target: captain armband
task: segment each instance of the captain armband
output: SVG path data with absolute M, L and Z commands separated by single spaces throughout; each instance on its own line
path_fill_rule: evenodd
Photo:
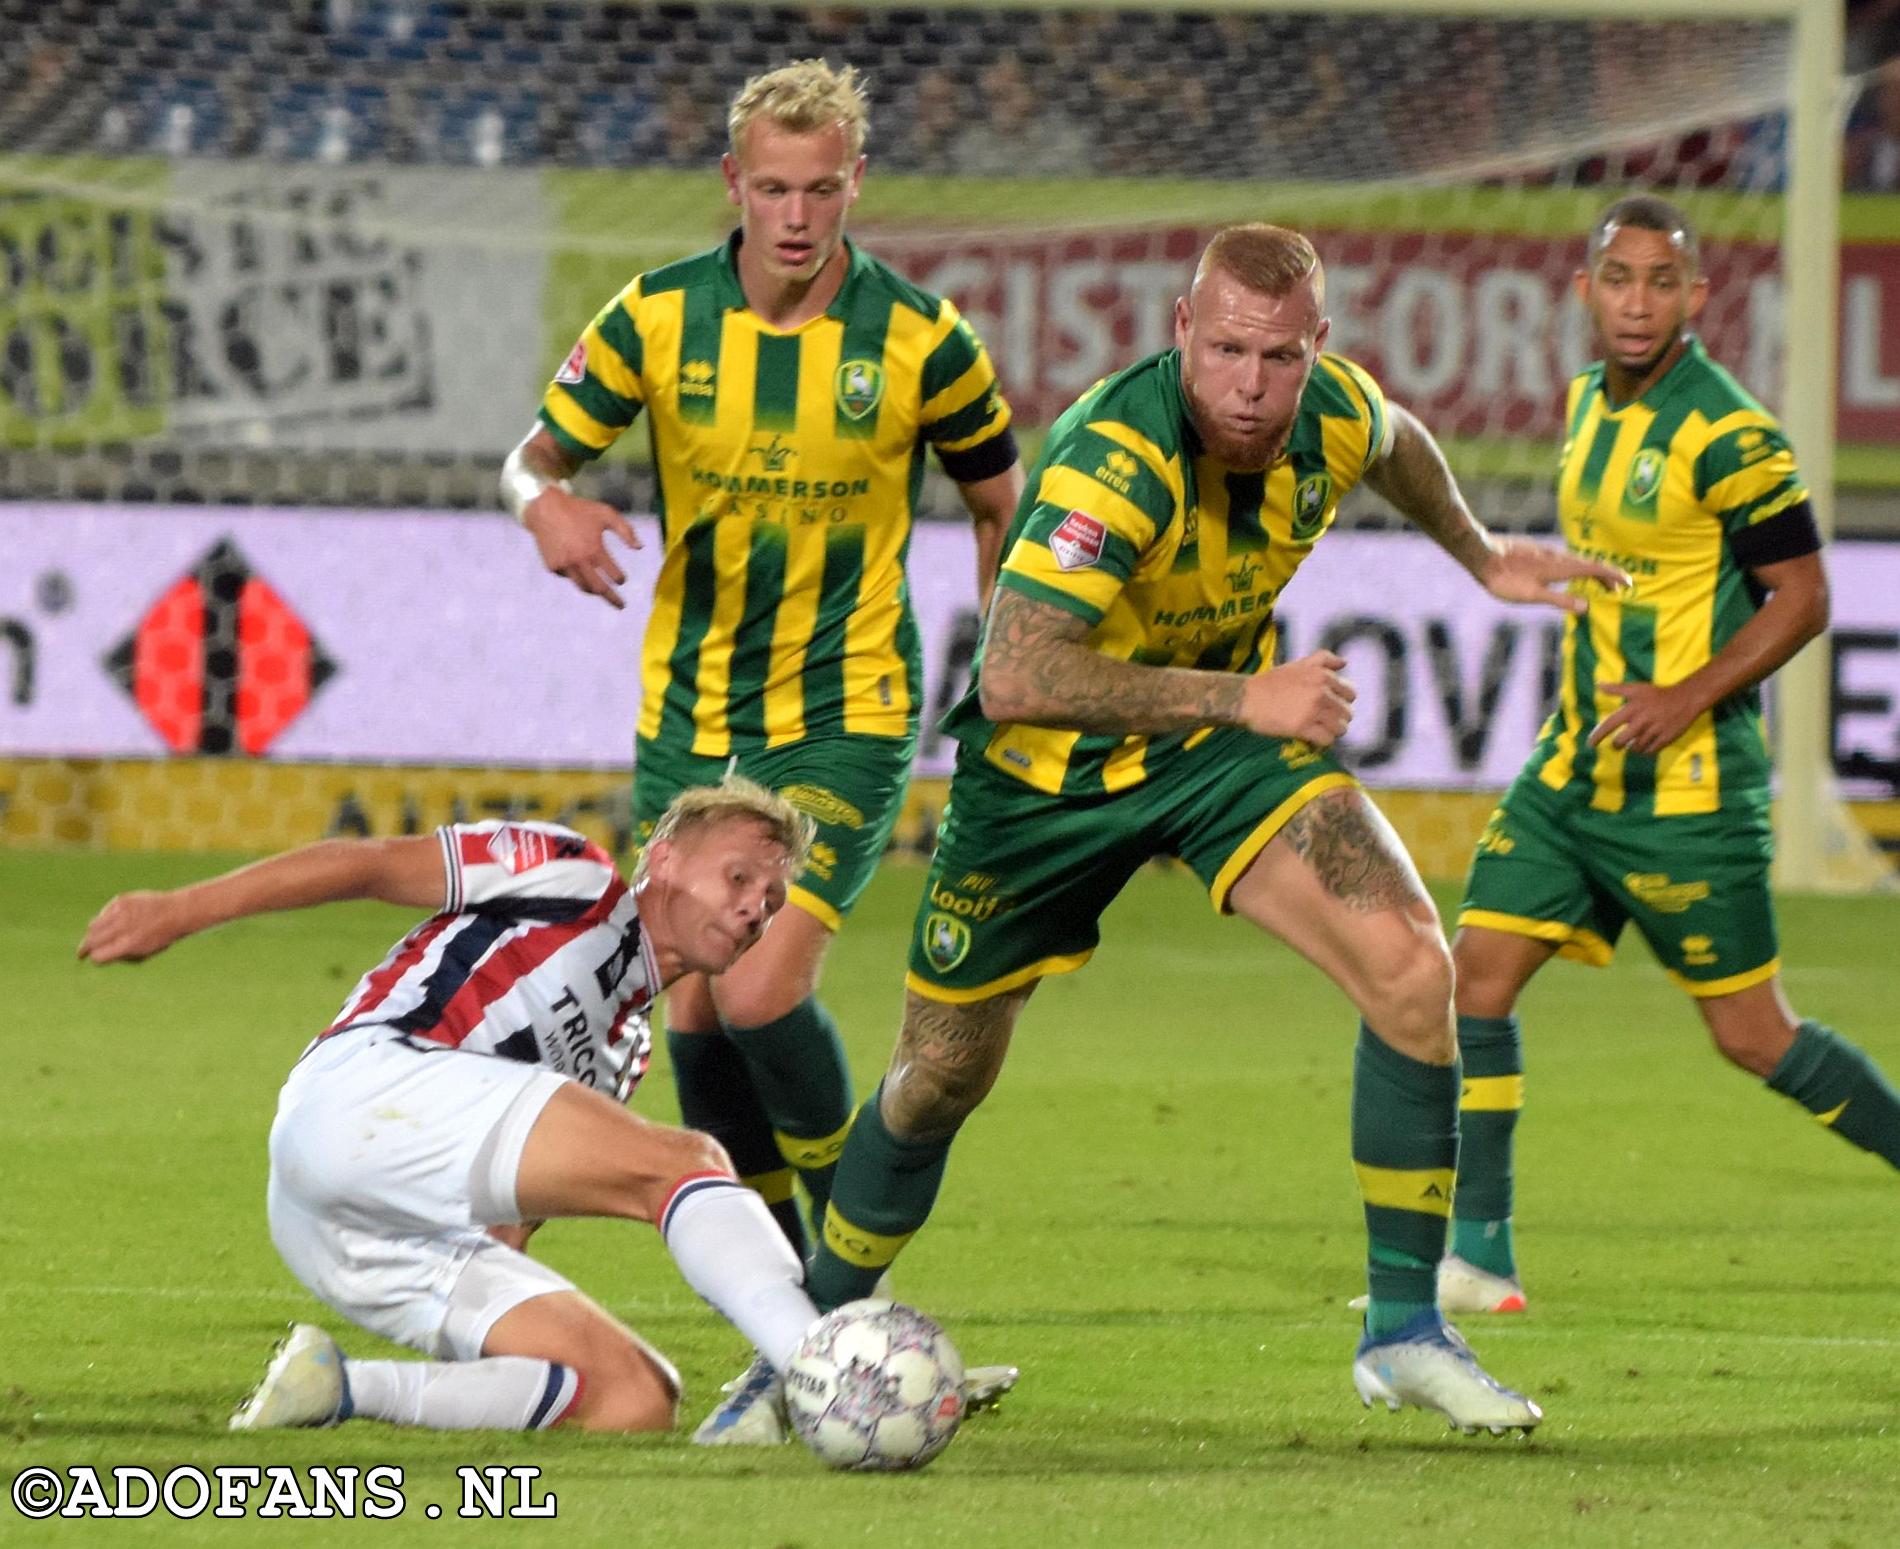
M 1730 550 L 1738 563 L 1751 570 L 1817 552 L 1822 548 L 1822 540 L 1809 502 L 1803 499 L 1760 522 L 1732 533 L 1728 539 Z

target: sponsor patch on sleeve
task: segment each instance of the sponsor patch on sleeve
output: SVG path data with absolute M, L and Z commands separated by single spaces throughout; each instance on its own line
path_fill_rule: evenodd
M 584 338 L 577 342 L 564 363 L 557 372 L 554 380 L 558 383 L 569 385 L 578 384 L 585 378 L 587 367 L 587 352 Z
M 1061 570 L 1068 571 L 1092 566 L 1102 558 L 1107 530 L 1102 522 L 1082 511 L 1072 509 L 1050 535 L 1049 546 Z
M 537 831 L 508 825 L 498 829 L 487 838 L 488 859 L 518 876 L 549 860 L 549 845 L 546 836 Z

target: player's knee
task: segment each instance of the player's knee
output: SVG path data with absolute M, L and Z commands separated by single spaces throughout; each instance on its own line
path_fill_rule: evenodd
M 763 1027 L 790 1014 L 811 992 L 803 983 L 779 980 L 755 984 L 722 985 L 717 997 L 718 1019 L 726 1029 L 739 1031 Z
M 699 1131 L 681 1128 L 669 1132 L 667 1139 L 667 1156 L 661 1179 L 662 1189 L 668 1193 L 684 1178 L 710 1173 L 734 1174 L 735 1170 L 725 1149 L 712 1135 Z
M 711 1136 L 702 1132 L 669 1125 L 645 1124 L 641 1135 L 618 1158 L 604 1158 L 601 1165 L 611 1179 L 619 1207 L 618 1214 L 640 1221 L 657 1221 L 668 1197 L 685 1177 L 710 1173 L 734 1174 L 734 1169 L 723 1146 Z
M 1490 1018 L 1503 1018 L 1512 1014 L 1523 980 L 1518 965 L 1480 944 L 1487 933 L 1461 930 L 1452 942 L 1451 959 L 1454 975 L 1454 998 L 1457 1012 L 1462 1015 Z
M 1455 976 L 1451 956 L 1439 931 L 1414 927 L 1386 932 L 1379 949 L 1368 964 L 1364 1004 L 1369 1022 L 1389 1040 L 1418 1057 L 1435 1058 L 1443 1052 L 1439 1047 L 1449 1036 Z
M 733 1164 L 723 1146 L 713 1136 L 698 1131 L 686 1130 L 680 1147 L 685 1166 L 683 1171 L 693 1173 L 717 1172 L 734 1173 Z
M 1423 1015 L 1440 1016 L 1451 1004 L 1455 979 L 1452 958 L 1439 931 L 1411 924 L 1406 930 L 1390 932 L 1377 966 L 1377 982 L 1383 986 L 1388 998 Z
M 1696 998 L 1696 1005 L 1719 1053 L 1736 1066 L 1766 1080 L 1772 1074 L 1797 1039 L 1800 1020 L 1781 992 L 1777 981 L 1772 979 L 1736 993 Z
M 649 1352 L 629 1341 L 605 1341 L 586 1352 L 579 1366 L 583 1389 L 572 1419 L 581 1429 L 626 1433 L 670 1430 L 677 1424 L 679 1393 L 676 1376 Z
M 1715 1047 L 1722 1056 L 1738 1067 L 1764 1079 L 1773 1073 L 1793 1040 L 1793 1032 L 1777 1023 L 1759 1024 L 1741 1021 L 1712 1021 L 1709 1028 Z

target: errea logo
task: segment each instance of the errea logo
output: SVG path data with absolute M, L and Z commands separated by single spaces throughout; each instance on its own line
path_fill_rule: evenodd
M 716 369 L 712 363 L 703 359 L 686 362 L 680 369 L 679 391 L 682 397 L 712 397 L 716 391 Z
M 1092 475 L 1099 481 L 1122 494 L 1127 494 L 1132 487 L 1132 483 L 1140 468 L 1138 461 L 1126 452 L 1118 449 L 1108 452 Z

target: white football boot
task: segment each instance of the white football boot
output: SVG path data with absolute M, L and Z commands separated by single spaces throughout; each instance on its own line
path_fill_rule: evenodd
M 1437 1304 L 1443 1313 L 1456 1316 L 1518 1314 L 1528 1311 L 1527 1299 L 1519 1278 L 1494 1275 L 1454 1255 L 1448 1255 L 1439 1263 L 1436 1281 Z M 1348 1301 L 1348 1309 L 1363 1312 L 1369 1306 L 1369 1296 L 1362 1294 Z
M 275 1350 L 263 1378 L 228 1421 L 230 1430 L 330 1426 L 342 1419 L 347 1395 L 341 1350 L 325 1330 L 309 1324 L 294 1324 Z
M 1020 1380 L 1020 1369 L 1012 1365 L 989 1365 L 966 1368 L 961 1390 L 967 1417 L 995 1409 Z
M 1498 1436 L 1513 1428 L 1528 1434 L 1543 1418 L 1541 1407 L 1524 1395 L 1504 1387 L 1483 1370 L 1463 1338 L 1432 1309 L 1427 1309 L 1391 1335 L 1376 1340 L 1367 1335 L 1358 1348 L 1353 1367 L 1354 1386 L 1366 1407 L 1379 1399 L 1393 1412 L 1408 1404 L 1442 1414 L 1453 1428 L 1469 1435 L 1485 1429 Z
M 691 1440 L 697 1446 L 776 1446 L 788 1440 L 790 1433 L 783 1379 L 763 1356 L 757 1356 L 741 1374 L 722 1386 L 721 1392 L 727 1395 L 696 1429 Z
M 782 1379 L 761 1356 L 720 1390 L 728 1396 L 703 1420 L 692 1436 L 693 1444 L 705 1446 L 774 1446 L 789 1440 L 791 1431 Z M 994 1365 L 967 1369 L 962 1386 L 966 1417 L 995 1409 L 1020 1380 L 1019 1367 Z
M 1520 1280 L 1491 1273 L 1455 1255 L 1448 1255 L 1439 1264 L 1437 1274 L 1437 1302 L 1441 1311 L 1450 1316 L 1481 1314 L 1520 1314 L 1527 1311 L 1527 1300 Z

